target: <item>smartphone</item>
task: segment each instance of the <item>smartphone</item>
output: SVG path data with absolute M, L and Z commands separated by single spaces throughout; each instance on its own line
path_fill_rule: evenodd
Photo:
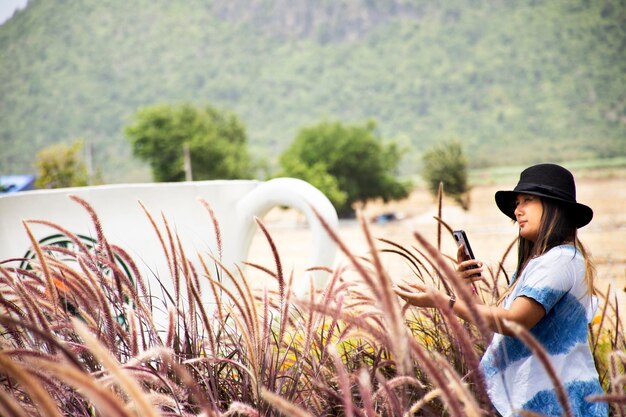
M 456 230 L 452 232 L 457 245 L 457 246 L 464 245 L 464 260 L 475 259 L 473 252 L 470 245 L 466 234 L 464 230 Z
M 457 230 L 453 231 L 453 235 L 456 242 L 457 246 L 464 245 L 464 260 L 475 259 L 472 249 L 466 234 L 464 230 Z M 473 269 L 478 268 L 477 266 L 472 266 L 468 269 Z M 475 274 L 469 277 L 479 276 L 479 274 Z

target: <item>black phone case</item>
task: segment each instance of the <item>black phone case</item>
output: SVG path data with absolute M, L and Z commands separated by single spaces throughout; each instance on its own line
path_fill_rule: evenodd
M 464 230 L 455 230 L 457 231 L 453 231 L 453 235 L 456 242 L 459 247 L 462 243 L 464 245 L 465 249 L 465 253 L 469 260 L 470 259 L 475 259 L 472 249 L 466 234 Z

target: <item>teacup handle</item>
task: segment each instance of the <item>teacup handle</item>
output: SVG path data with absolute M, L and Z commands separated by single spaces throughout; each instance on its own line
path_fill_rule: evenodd
M 234 253 L 237 258 L 235 262 L 245 260 L 257 227 L 254 221 L 255 216 L 261 218 L 275 206 L 287 206 L 300 210 L 305 216 L 312 232 L 313 246 L 308 266 L 326 266 L 331 267 L 336 253 L 336 244 L 329 236 L 313 211 L 314 208 L 330 227 L 337 229 L 338 221 L 336 210 L 326 196 L 314 186 L 303 180 L 292 178 L 276 178 L 260 184 L 237 203 L 237 227 L 239 239 L 235 243 L 236 247 Z M 313 274 L 315 288 L 323 288 L 328 278 L 329 273 L 317 272 Z M 293 286 L 296 294 L 303 294 L 308 288 L 308 282 L 302 282 Z

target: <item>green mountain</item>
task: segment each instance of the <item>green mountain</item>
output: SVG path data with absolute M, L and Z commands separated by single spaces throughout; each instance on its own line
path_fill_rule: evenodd
M 473 167 L 626 155 L 626 2 L 622 0 L 450 0 L 443 2 L 420 0 L 134 0 L 30 0 L 28 6 L 0 27 L 0 174 L 31 172 L 37 150 L 52 143 L 81 137 L 93 145 L 95 163 L 109 183 L 149 178 L 146 167 L 133 158 L 122 130 L 139 107 L 159 103 L 208 103 L 235 112 L 247 126 L 252 151 L 271 162 L 290 143 L 299 128 L 325 118 L 353 122 L 375 119 L 383 137 L 396 140 L 407 148 L 403 172 L 416 172 L 421 151 L 438 140 L 454 138 L 463 141 Z

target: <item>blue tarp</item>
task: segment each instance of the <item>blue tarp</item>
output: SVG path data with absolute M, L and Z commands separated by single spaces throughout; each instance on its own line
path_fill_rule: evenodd
M 34 189 L 35 175 L 10 175 L 6 176 L 0 176 L 0 195 L 5 194 L 21 191 L 31 190 Z

